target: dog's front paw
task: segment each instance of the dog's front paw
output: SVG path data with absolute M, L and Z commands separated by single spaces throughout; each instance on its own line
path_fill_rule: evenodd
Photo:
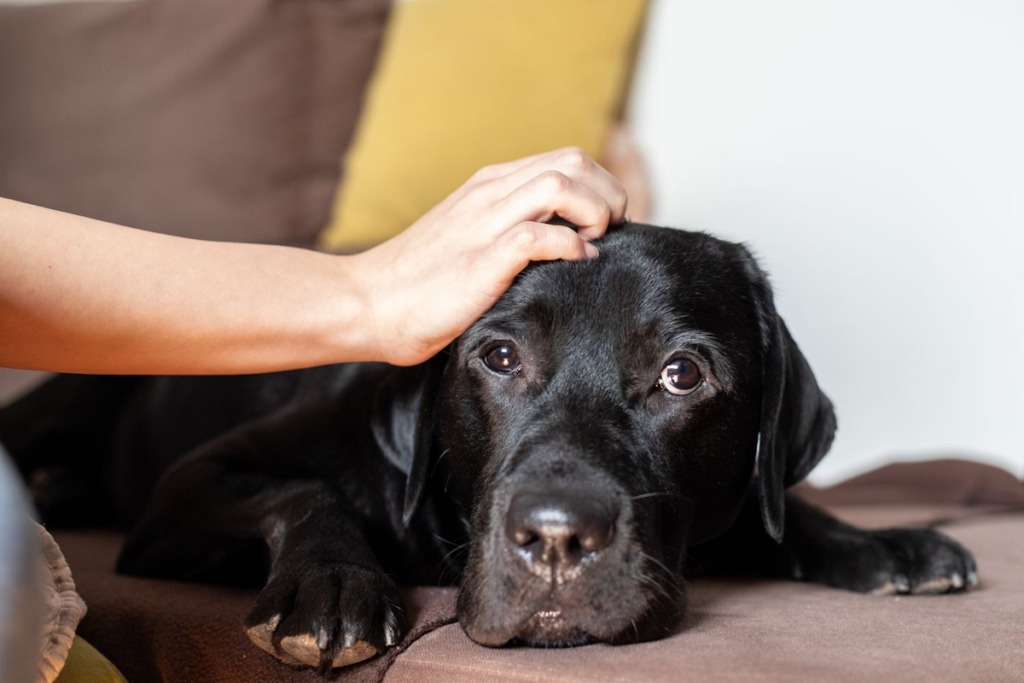
M 952 539 L 931 529 L 894 528 L 868 531 L 847 528 L 843 534 L 836 536 L 826 545 L 817 545 L 813 561 L 797 562 L 793 572 L 794 578 L 813 581 L 860 592 L 886 595 L 897 594 L 933 594 L 963 591 L 978 584 L 978 576 L 975 562 L 969 551 Z
M 364 660 L 395 644 L 406 629 L 406 618 L 398 588 L 391 579 L 378 571 L 353 564 L 301 566 L 273 576 L 259 595 L 246 622 L 248 636 L 257 646 L 289 664 L 316 667 L 324 672 Z
M 879 594 L 937 594 L 963 591 L 978 585 L 979 581 L 975 562 L 970 552 L 948 536 L 930 529 L 913 529 L 893 528 L 868 532 L 869 538 L 877 543 L 876 552 L 880 560 L 868 592 Z

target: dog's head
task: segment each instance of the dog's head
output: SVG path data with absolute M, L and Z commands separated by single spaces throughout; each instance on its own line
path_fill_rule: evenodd
M 590 262 L 550 262 L 530 267 L 495 307 L 453 344 L 436 404 L 436 443 L 443 456 L 435 468 L 436 480 L 470 518 L 471 547 L 459 597 L 459 619 L 471 639 L 496 646 L 514 640 L 537 645 L 569 645 L 592 641 L 621 642 L 658 637 L 676 628 L 685 605 L 681 570 L 687 546 L 713 538 L 729 528 L 748 494 L 759 495 L 766 533 L 781 540 L 783 488 L 803 477 L 826 452 L 835 426 L 832 409 L 775 310 L 766 278 L 745 248 L 704 234 L 633 225 L 612 231 L 601 244 L 601 257 Z

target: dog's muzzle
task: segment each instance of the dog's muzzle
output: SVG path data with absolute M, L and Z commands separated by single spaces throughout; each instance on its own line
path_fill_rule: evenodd
M 590 642 L 625 642 L 650 638 L 645 623 L 665 610 L 675 615 L 682 604 L 663 604 L 665 596 L 677 594 L 676 578 L 656 569 L 664 565 L 659 548 L 646 540 L 646 532 L 638 528 L 630 493 L 607 473 L 587 464 L 581 454 L 569 459 L 564 452 L 552 457 L 529 459 L 514 471 L 496 475 L 500 483 L 479 508 L 473 523 L 477 530 L 459 597 L 460 619 L 468 635 L 478 643 L 495 646 L 515 642 L 547 647 L 579 645 Z

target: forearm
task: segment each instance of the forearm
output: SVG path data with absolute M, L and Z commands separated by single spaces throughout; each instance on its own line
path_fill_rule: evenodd
M 579 149 L 569 148 L 484 168 L 396 238 L 359 255 L 343 257 L 284 247 L 197 241 L 151 233 L 0 199 L 0 366 L 105 374 L 230 374 L 289 369 L 337 362 L 375 360 L 405 365 L 419 363 L 440 351 L 493 305 L 528 263 L 539 260 L 595 258 L 599 250 L 588 241 L 602 236 L 609 224 L 624 221 L 627 196 L 618 182 Z M 557 217 L 579 228 L 548 224 Z
M 347 258 L 284 247 L 195 241 L 146 232 L 0 199 L 0 365 L 74 372 L 176 374 L 256 372 L 321 364 L 335 361 L 372 359 L 376 341 L 366 337 L 374 327 L 362 319 L 368 309 L 363 283 L 348 268 Z

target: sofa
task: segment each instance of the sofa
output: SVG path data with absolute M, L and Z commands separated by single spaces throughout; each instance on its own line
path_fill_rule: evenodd
M 968 593 L 939 596 L 878 596 L 857 594 L 816 585 L 741 577 L 698 577 L 691 580 L 688 618 L 677 633 L 661 641 L 622 646 L 592 645 L 571 649 L 487 648 L 472 643 L 455 622 L 455 588 L 413 586 L 404 592 L 413 628 L 398 647 L 377 658 L 340 671 L 331 680 L 400 683 L 475 683 L 481 681 L 554 681 L 588 683 L 592 681 L 950 681 L 1009 682 L 1022 680 L 1024 663 L 1024 484 L 1002 470 L 966 461 L 940 460 L 891 465 L 828 489 L 803 488 L 803 496 L 850 522 L 866 526 L 923 525 L 941 529 L 972 550 L 978 563 L 982 584 Z M 90 611 L 79 631 L 118 666 L 129 681 L 177 681 L 193 683 L 250 683 L 324 680 L 311 670 L 291 670 L 250 644 L 240 625 L 255 596 L 252 591 L 117 576 L 112 568 L 122 537 L 114 532 L 56 533 Z
M 642 218 L 650 206 L 644 172 L 623 120 L 633 59 L 642 31 L 645 3 L 639 0 L 519 0 L 514 9 L 499 0 L 417 0 L 391 5 L 384 0 L 98 0 L 54 4 L 0 5 L 0 196 L 169 234 L 348 251 L 367 247 L 395 233 L 480 165 L 563 145 L 580 145 L 616 173 L 630 192 L 632 218 Z M 968 594 L 934 598 L 861 596 L 816 586 L 733 577 L 693 579 L 689 617 L 678 633 L 663 641 L 618 647 L 595 645 L 566 650 L 490 649 L 471 644 L 455 622 L 453 587 L 407 587 L 405 594 L 413 629 L 397 648 L 332 676 L 341 681 L 846 680 L 1023 680 L 1024 664 L 1024 486 L 1005 471 L 948 459 L 925 464 L 895 465 L 827 490 L 805 487 L 804 494 L 849 521 L 864 525 L 921 524 L 941 527 L 976 552 L 983 584 Z M 247 590 L 118 576 L 112 567 L 123 537 L 118 530 L 52 530 L 89 610 L 76 629 L 132 682 L 318 681 L 316 672 L 288 667 L 250 644 L 241 625 L 255 594 Z M 43 376 L 0 369 L 0 404 L 26 390 Z M 523 26 L 544 27 L 537 41 L 563 50 L 553 62 L 531 63 Z M 555 102 L 545 113 L 508 115 L 517 101 Z

